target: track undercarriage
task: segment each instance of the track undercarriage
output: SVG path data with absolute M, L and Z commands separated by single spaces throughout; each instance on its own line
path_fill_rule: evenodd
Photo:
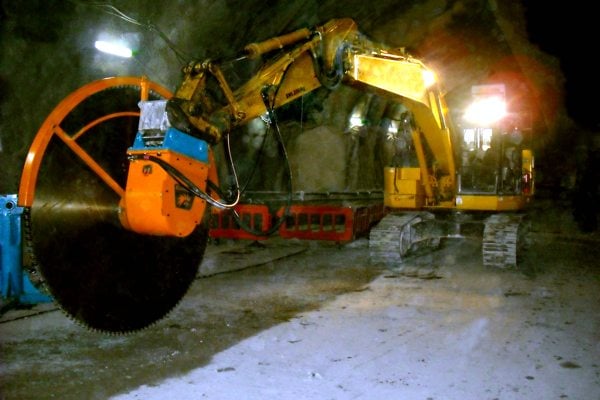
M 483 265 L 498 268 L 517 268 L 520 257 L 528 245 L 528 240 L 529 224 L 523 214 L 495 214 L 488 217 L 485 221 L 482 243 L 482 249 Z
M 448 218 L 436 218 L 431 212 L 393 212 L 388 214 L 375 226 L 371 229 L 369 239 L 369 248 L 371 260 L 376 263 L 391 267 L 401 265 L 407 257 L 427 251 L 432 251 L 439 247 L 442 239 L 471 236 L 479 236 L 482 241 L 482 264 L 486 267 L 503 268 L 517 268 L 519 258 L 525 249 L 527 244 L 528 225 L 523 214 L 510 213 L 492 214 L 483 219 L 474 219 L 467 215 L 454 214 Z

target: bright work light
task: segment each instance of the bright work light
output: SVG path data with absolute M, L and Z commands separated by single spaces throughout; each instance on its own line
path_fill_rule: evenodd
M 424 70 L 422 73 L 423 80 L 425 84 L 426 87 L 428 88 L 433 85 L 436 81 L 436 79 L 435 75 L 432 71 L 428 70 Z
M 498 97 L 490 97 L 476 100 L 467 107 L 464 117 L 466 121 L 482 126 L 488 126 L 497 122 L 505 116 L 507 111 L 505 101 Z
M 122 44 L 111 42 L 99 40 L 95 42 L 95 47 L 100 51 L 110 54 L 115 55 L 120 57 L 129 58 L 133 56 L 133 51 L 129 48 Z

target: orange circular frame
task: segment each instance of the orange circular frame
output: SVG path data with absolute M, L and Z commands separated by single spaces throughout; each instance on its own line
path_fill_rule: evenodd
M 73 135 L 67 134 L 60 125 L 73 109 L 88 98 L 104 90 L 120 86 L 140 87 L 140 101 L 147 100 L 151 91 L 167 99 L 172 97 L 172 93 L 162 86 L 143 77 L 111 77 L 92 82 L 80 88 L 62 100 L 46 119 L 38 131 L 30 147 L 25 163 L 20 182 L 18 200 L 20 206 L 29 207 L 33 204 L 36 183 L 41 161 L 51 138 L 56 135 L 114 191 L 121 197 L 125 190 L 91 157 L 77 144 L 77 139 L 97 125 L 112 119 L 126 117 L 139 117 L 140 113 L 133 111 L 118 112 L 105 115 L 90 122 Z

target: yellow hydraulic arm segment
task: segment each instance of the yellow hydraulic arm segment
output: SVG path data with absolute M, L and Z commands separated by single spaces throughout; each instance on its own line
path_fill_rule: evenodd
M 403 103 L 412 113 L 415 125 L 413 136 L 421 170 L 417 184 L 424 187 L 423 203 L 434 206 L 441 200 L 448 200 L 453 194 L 455 174 L 455 168 L 448 124 L 447 108 L 436 84 L 434 73 L 417 60 L 407 55 L 402 51 L 386 48 L 369 40 L 357 30 L 357 24 L 351 19 L 335 19 L 311 30 L 303 29 L 259 43 L 248 44 L 245 48 L 242 57 L 252 58 L 279 51 L 249 80 L 237 89 L 232 90 L 222 73 L 218 62 L 208 61 L 190 64 L 184 68 L 184 79 L 167 107 L 171 123 L 179 129 L 204 139 L 211 143 L 219 142 L 224 133 L 322 86 L 334 87 L 342 83 L 374 91 L 388 98 Z M 207 96 L 207 86 L 210 80 L 217 83 L 223 95 L 218 100 Z M 436 175 L 431 175 L 425 157 L 425 141 L 435 161 Z

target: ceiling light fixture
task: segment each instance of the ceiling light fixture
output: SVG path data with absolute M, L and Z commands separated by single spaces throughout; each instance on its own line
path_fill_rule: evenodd
M 131 58 L 133 55 L 133 50 L 128 47 L 124 45 L 119 43 L 99 40 L 94 43 L 96 49 L 103 52 L 125 58 Z

